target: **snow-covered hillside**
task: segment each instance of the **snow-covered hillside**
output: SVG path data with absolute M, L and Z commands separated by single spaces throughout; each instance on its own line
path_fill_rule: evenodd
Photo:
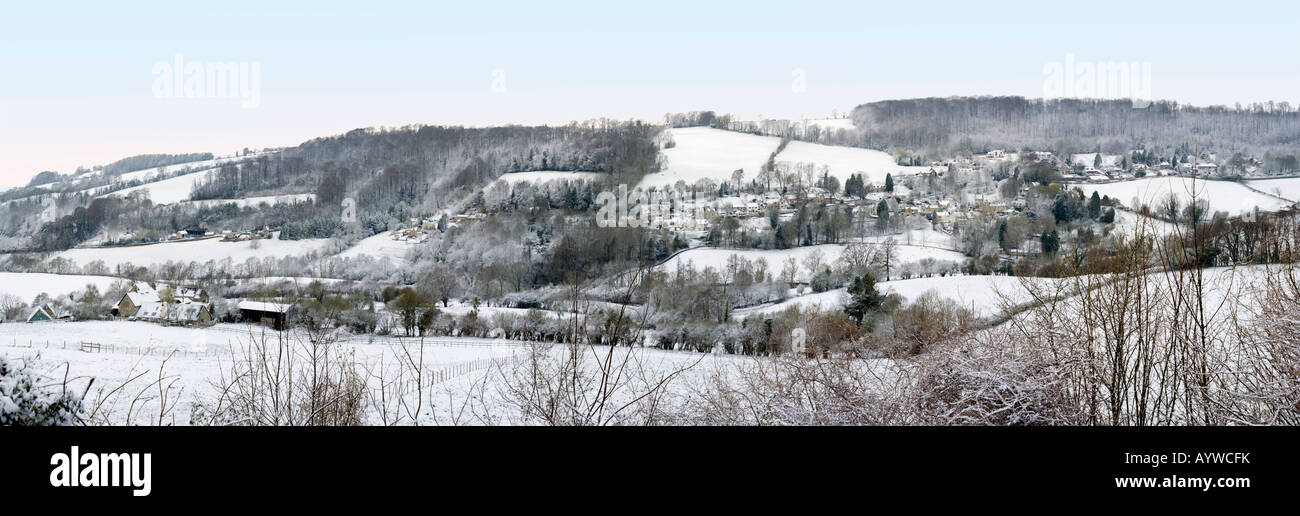
M 216 237 L 202 240 L 106 248 L 76 248 L 61 252 L 57 256 L 71 260 L 82 266 L 99 259 L 109 268 L 126 263 L 142 266 L 164 263 L 168 261 L 205 263 L 209 260 L 221 261 L 229 259 L 237 265 L 251 258 L 261 259 L 268 257 L 303 256 L 313 253 L 321 253 L 328 243 L 327 239 L 280 240 L 276 238 L 225 243 Z
M 1032 300 L 1023 283 L 1027 279 L 1010 276 L 1001 276 L 960 275 L 956 276 L 917 278 L 877 283 L 877 288 L 883 293 L 892 293 L 900 296 L 908 302 L 912 302 L 929 292 L 969 309 L 977 315 L 983 317 L 993 316 L 1001 313 L 1004 300 L 1012 306 Z
M 149 199 L 156 204 L 169 204 L 184 201 L 189 199 L 195 185 L 208 179 L 217 169 L 211 168 L 133 187 L 124 189 L 101 196 L 125 196 L 136 191 L 147 190 Z
M 102 294 L 112 286 L 119 278 L 107 276 L 81 275 L 69 275 L 38 273 L 20 273 L 0 272 L 0 295 L 11 294 L 16 296 L 26 303 L 30 303 L 41 293 L 45 293 L 52 298 L 59 298 L 73 292 L 84 290 L 87 285 L 94 285 Z
M 240 157 L 233 156 L 219 157 L 209 160 L 196 161 L 145 169 L 124 173 L 117 176 L 118 181 L 125 182 L 137 180 L 150 181 L 162 176 L 172 175 L 185 170 L 195 171 L 216 168 L 224 164 L 254 157 L 255 155 Z M 99 175 L 103 173 L 95 173 Z
M 662 149 L 662 156 L 667 159 L 667 166 L 663 171 L 646 176 L 639 185 L 641 188 L 670 186 L 680 180 L 690 184 L 704 178 L 711 178 L 717 181 L 728 180 L 734 170 L 743 169 L 746 178 L 753 178 L 780 144 L 780 138 L 761 136 L 704 127 L 688 127 L 668 130 L 675 144 L 672 148 Z
M 384 232 L 361 240 L 351 247 L 335 256 L 341 258 L 352 258 L 365 255 L 380 259 L 386 258 L 397 262 L 406 262 L 409 252 L 417 246 L 416 242 L 401 240 L 393 240 L 393 232 Z
M 836 177 L 842 185 L 853 173 L 864 173 L 871 184 L 878 186 L 884 183 L 887 174 L 898 176 L 923 172 L 930 167 L 911 167 L 898 165 L 889 154 L 876 150 L 852 147 L 834 146 L 796 141 L 791 141 L 776 157 L 776 162 L 801 163 L 813 163 L 818 177 L 821 176 L 823 166 L 827 167 L 830 175 Z
M 1027 302 L 1032 299 L 1022 282 L 1024 278 L 1008 276 L 955 275 L 897 280 L 877 283 L 877 290 L 883 294 L 896 294 L 906 302 L 914 302 L 923 295 L 930 293 L 969 309 L 979 317 L 989 317 L 1001 314 L 1004 299 L 1012 306 Z M 780 302 L 735 310 L 732 316 L 737 320 L 756 313 L 767 315 L 779 313 L 793 306 L 806 310 L 835 311 L 842 309 L 848 299 L 846 289 L 841 288 L 823 292 L 796 296 Z
M 1163 200 L 1172 194 L 1177 196 L 1181 206 L 1187 206 L 1194 188 L 1198 198 L 1207 200 L 1211 211 L 1224 211 L 1234 215 L 1257 208 L 1264 211 L 1273 211 L 1290 204 L 1280 199 L 1253 191 L 1236 182 L 1222 181 L 1197 180 L 1181 177 L 1159 177 L 1104 184 L 1090 184 L 1080 185 L 1087 196 L 1096 191 L 1103 196 L 1108 196 L 1126 205 L 1131 205 L 1136 198 L 1139 206 L 1129 206 L 1134 209 L 1143 204 L 1150 205 L 1153 209 Z
M 780 302 L 738 309 L 732 311 L 732 319 L 741 320 L 755 314 L 768 316 L 780 313 L 792 307 L 796 307 L 804 311 L 836 311 L 842 308 L 847 301 L 848 296 L 845 288 L 840 288 L 821 292 L 795 296 Z
M 1270 194 L 1279 196 L 1293 202 L 1300 202 L 1300 178 L 1287 178 L 1283 179 L 1250 180 L 1244 182 L 1249 186 L 1256 189 Z

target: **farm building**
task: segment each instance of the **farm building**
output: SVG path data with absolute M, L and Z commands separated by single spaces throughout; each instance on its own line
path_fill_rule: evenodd
M 141 308 L 150 303 L 164 303 L 164 297 L 179 303 L 195 303 L 206 304 L 210 298 L 202 288 L 184 286 L 174 287 L 160 283 L 157 289 L 148 283 L 142 282 L 136 282 L 132 287 L 131 291 L 127 292 L 111 310 L 112 315 L 123 317 L 136 317 Z
M 214 320 L 211 315 L 211 311 L 206 304 L 187 301 L 175 303 L 154 302 L 144 303 L 132 318 L 136 320 L 169 324 L 170 325 L 205 326 L 211 324 Z
M 137 311 L 130 317 L 135 320 L 140 320 L 154 322 L 161 322 L 166 320 L 167 309 L 167 305 L 159 301 L 153 301 L 144 303 L 138 307 Z
M 206 304 L 189 302 L 175 303 L 171 305 L 166 314 L 166 321 L 170 324 L 174 325 L 197 326 L 205 326 L 211 324 L 213 320 L 211 313 Z
M 265 324 L 277 330 L 284 330 L 288 316 L 294 305 L 286 303 L 251 301 L 241 301 L 238 305 L 241 315 L 241 319 L 246 322 Z
M 159 303 L 158 294 L 145 284 L 145 290 L 140 290 L 141 283 L 137 283 L 132 290 L 124 294 L 117 304 L 115 304 L 111 310 L 112 315 L 124 317 L 131 317 L 136 315 L 141 307 L 149 303 Z
M 38 322 L 56 321 L 62 318 L 65 319 L 69 317 L 60 317 L 47 303 L 35 309 L 27 319 L 27 323 Z

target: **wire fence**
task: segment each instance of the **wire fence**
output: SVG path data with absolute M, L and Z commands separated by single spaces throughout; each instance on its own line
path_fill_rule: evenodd
M 456 363 L 440 368 L 433 370 L 430 375 L 434 384 L 441 383 L 452 379 L 479 371 L 491 368 L 495 363 L 494 359 L 486 358 Z
M 57 341 L 29 339 L 24 342 L 16 338 L 11 341 L 12 348 L 29 349 L 55 349 L 79 351 L 87 353 L 111 353 L 147 356 L 181 356 L 195 358 L 202 358 L 213 357 L 223 354 L 213 349 L 186 349 L 165 347 L 137 346 L 129 346 L 83 341 L 71 341 L 63 340 Z
M 54 349 L 78 351 L 89 353 L 110 353 L 149 356 L 166 356 L 170 355 L 195 358 L 206 358 L 229 355 L 230 351 L 222 346 L 207 346 L 189 349 L 173 347 L 126 345 L 85 341 L 28 339 L 22 340 L 15 338 L 8 343 L 12 348 L 27 349 Z M 473 348 L 517 347 L 527 342 L 516 341 L 494 340 L 471 341 L 456 339 L 427 339 L 423 340 L 424 345 L 444 347 Z M 480 364 L 478 360 L 457 364 L 448 368 L 447 378 L 484 368 L 491 364 L 491 359 L 481 359 L 487 361 L 486 365 Z M 350 339 L 344 342 L 351 345 L 360 344 L 396 344 L 421 345 L 420 340 L 414 339 L 400 342 L 396 340 L 372 340 Z M 464 370 L 459 366 L 474 363 L 474 369 Z

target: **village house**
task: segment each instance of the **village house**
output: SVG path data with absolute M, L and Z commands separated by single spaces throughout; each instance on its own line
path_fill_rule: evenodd
M 165 284 L 151 285 L 145 282 L 136 282 L 111 309 L 111 315 L 130 319 L 171 324 L 206 325 L 214 320 L 208 307 L 209 296 L 204 289 L 191 286 L 173 287 Z
M 205 326 L 213 323 L 213 318 L 207 304 L 201 303 L 191 302 L 187 300 L 186 302 L 174 303 L 169 307 L 165 316 L 166 322 L 171 325 L 194 326 Z

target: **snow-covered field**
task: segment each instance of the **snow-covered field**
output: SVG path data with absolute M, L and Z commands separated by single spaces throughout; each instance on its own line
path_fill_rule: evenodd
M 908 302 L 913 302 L 928 292 L 932 292 L 940 298 L 951 301 L 974 312 L 977 316 L 986 317 L 1001 313 L 1004 302 L 1014 305 L 1030 301 L 1032 298 L 1024 287 L 1024 278 L 1005 276 L 958 275 L 957 276 L 916 278 L 877 283 L 877 288 L 883 293 L 897 294 Z
M 503 180 L 513 185 L 522 182 L 526 181 L 535 185 L 550 181 L 559 180 L 575 180 L 580 181 L 595 180 L 605 175 L 600 173 L 588 172 L 556 171 L 531 171 L 502 174 L 498 179 Z
M 342 258 L 353 258 L 364 255 L 380 259 L 387 258 L 395 261 L 406 262 L 408 254 L 411 250 L 416 248 L 418 244 L 410 241 L 404 241 L 394 240 L 392 232 L 384 232 L 361 240 L 351 247 L 335 256 Z
M 181 201 L 184 205 L 208 207 L 226 204 L 234 204 L 241 208 L 250 206 L 254 207 L 264 204 L 272 205 L 281 204 L 293 204 L 315 200 L 315 194 L 306 193 L 308 194 L 294 194 L 267 196 L 251 197 L 236 199 L 214 199 L 193 201 L 185 200 Z M 186 195 L 188 199 L 188 192 Z
M 1123 210 L 1115 210 L 1115 220 L 1111 229 L 1111 234 L 1133 237 L 1139 229 L 1144 233 L 1162 237 L 1180 234 L 1180 229 L 1173 224 L 1162 220 Z M 1141 224 L 1141 229 L 1137 226 Z
M 822 292 L 795 296 L 780 302 L 738 309 L 733 311 L 732 316 L 733 320 L 740 320 L 755 314 L 766 315 L 775 315 L 795 306 L 804 311 L 837 311 L 846 304 L 848 296 L 845 288 L 840 288 Z
M 871 184 L 878 186 L 884 183 L 887 174 L 893 174 L 897 180 L 898 176 L 928 171 L 928 167 L 899 166 L 889 154 L 871 149 L 825 145 L 792 140 L 776 158 L 776 162 L 803 163 L 814 163 L 818 178 L 821 176 L 823 166 L 828 167 L 830 175 L 836 177 L 842 185 L 853 173 L 864 173 Z
M 264 335 L 273 343 L 279 334 L 260 326 L 240 324 L 220 324 L 207 328 L 172 327 L 143 322 L 117 321 L 80 321 L 76 322 L 20 323 L 0 324 L 0 354 L 8 358 L 33 360 L 51 380 L 62 378 L 66 369 L 73 385 L 82 388 L 90 378 L 95 378 L 94 387 L 110 390 L 142 372 L 145 376 L 131 383 L 130 394 L 117 398 L 109 419 L 114 424 L 125 424 L 130 401 L 134 393 L 156 379 L 161 366 L 164 377 L 175 377 L 175 407 L 163 424 L 189 425 L 190 408 L 198 401 L 212 398 L 213 385 L 250 340 Z M 421 361 L 430 372 L 459 366 L 466 375 L 473 369 L 481 374 L 486 368 L 485 359 L 508 358 L 519 351 L 520 343 L 486 339 L 462 338 L 428 338 Z M 359 336 L 342 339 L 339 345 L 356 356 L 363 365 L 374 366 L 383 360 L 394 364 L 401 350 L 398 338 Z M 133 414 L 131 424 L 158 424 L 157 402 L 145 404 L 141 413 Z M 99 350 L 82 351 L 82 342 L 99 344 Z M 403 339 L 407 346 L 418 346 L 418 339 Z M 99 389 L 92 389 L 88 399 L 95 400 Z
M 217 169 L 213 168 L 199 171 L 159 181 L 152 182 L 106 194 L 104 196 L 125 196 L 133 192 L 147 189 L 149 198 L 154 204 L 169 204 L 188 200 L 193 190 L 194 185 L 206 179 Z
M 1282 197 L 1293 202 L 1300 202 L 1300 178 L 1287 178 L 1283 179 L 1270 179 L 1245 181 L 1251 187 L 1264 192 Z
M 880 243 L 891 238 L 899 245 L 937 247 L 954 250 L 957 243 L 953 236 L 930 228 L 911 230 L 897 234 L 881 236 L 866 237 L 864 241 L 870 243 Z
M 205 263 L 210 260 L 222 261 L 228 259 L 237 264 L 252 258 L 260 259 L 268 257 L 304 256 L 316 252 L 322 252 L 328 243 L 329 239 L 280 240 L 276 238 L 235 242 L 222 242 L 218 237 L 194 241 L 176 242 L 109 248 L 76 248 L 61 252 L 57 256 L 71 260 L 82 266 L 96 260 L 102 260 L 108 268 L 129 262 L 137 266 L 164 263 L 168 261 Z
M 264 335 L 274 351 L 279 333 L 253 325 L 221 324 L 205 329 L 160 326 L 147 322 L 91 322 L 0 324 L 0 357 L 31 362 L 50 384 L 59 384 L 67 375 L 71 389 L 81 391 L 92 385 L 85 399 L 91 407 L 106 399 L 97 419 L 116 425 L 189 425 L 192 408 L 212 405 L 224 370 L 228 378 L 233 361 L 244 356 L 245 346 Z M 523 363 L 533 344 L 520 341 L 458 337 L 408 338 L 355 336 L 342 338 L 335 348 L 356 361 L 371 393 L 386 385 L 392 398 L 398 363 L 423 365 L 421 424 L 520 424 L 518 408 L 501 399 L 513 364 Z M 633 353 L 632 367 L 611 393 L 621 404 L 648 377 L 650 382 L 669 371 L 690 366 L 689 380 L 706 380 L 718 367 L 754 359 L 743 357 L 645 349 L 619 348 L 617 353 Z M 169 388 L 169 411 L 160 419 L 156 381 L 161 377 Z M 375 399 L 367 399 L 365 409 L 367 424 L 384 424 L 376 417 Z M 564 346 L 542 346 L 542 353 L 557 356 Z M 414 391 L 401 395 L 415 409 Z M 594 353 L 582 352 L 582 360 L 593 360 Z M 603 353 L 611 348 L 594 346 L 591 350 Z M 83 341 L 100 345 L 98 349 L 81 345 Z
M 877 283 L 877 290 L 883 294 L 897 294 L 906 302 L 913 302 L 926 293 L 932 293 L 941 299 L 948 300 L 968 309 L 982 318 L 1002 314 L 1003 299 L 1012 306 L 1032 300 L 1020 277 L 1002 276 L 956 276 L 904 279 Z M 737 320 L 755 313 L 767 315 L 779 313 L 794 305 L 806 310 L 835 311 L 841 309 L 848 300 L 846 289 L 840 288 L 824 292 L 792 297 L 781 302 L 736 310 L 732 316 Z
M 1087 196 L 1096 190 L 1101 195 L 1110 197 L 1132 208 L 1136 208 L 1143 204 L 1148 204 L 1154 210 L 1158 203 L 1172 194 L 1177 196 L 1181 206 L 1185 206 L 1190 202 L 1192 189 L 1195 188 L 1198 198 L 1207 200 L 1211 211 L 1224 211 L 1234 215 L 1257 208 L 1264 211 L 1274 211 L 1288 205 L 1285 201 L 1253 191 L 1235 182 L 1198 180 L 1181 177 L 1160 177 L 1105 184 L 1090 184 L 1080 185 Z M 1132 205 L 1135 198 L 1139 201 L 1136 206 Z
M 248 156 L 237 157 L 235 156 L 219 157 L 209 160 L 196 161 L 146 169 L 124 173 L 117 176 L 118 180 L 125 182 L 137 180 L 148 181 L 158 177 L 176 173 L 187 169 L 196 171 L 216 168 L 227 163 L 255 157 L 261 154 L 252 154 Z
M 669 130 L 676 146 L 660 151 L 667 160 L 666 170 L 646 176 L 639 185 L 641 188 L 671 186 L 679 180 L 691 184 L 705 177 L 720 181 L 728 180 L 734 170 L 743 169 L 746 179 L 754 178 L 762 166 L 779 145 L 780 139 L 775 137 L 761 136 L 704 127 L 690 127 Z
M 661 269 L 672 274 L 680 266 L 701 271 L 708 266 L 720 272 L 725 270 L 726 265 L 731 256 L 736 255 L 753 263 L 762 258 L 767 261 L 769 274 L 779 274 L 786 260 L 792 257 L 798 262 L 799 270 L 795 277 L 796 282 L 806 282 L 812 274 L 805 268 L 806 259 L 815 252 L 821 251 L 823 265 L 830 265 L 840 258 L 846 246 L 838 244 L 819 245 L 777 250 L 730 249 L 707 247 L 700 247 L 681 252 L 660 265 Z M 966 258 L 960 252 L 940 248 L 917 245 L 900 244 L 895 247 L 896 265 L 914 263 L 926 258 L 962 263 Z
M 88 284 L 92 284 L 103 294 L 118 278 L 107 276 L 77 275 L 69 275 L 38 273 L 22 273 L 0 272 L 0 295 L 7 294 L 15 295 L 27 303 L 31 303 L 40 293 L 45 293 L 52 298 L 57 298 L 73 292 L 84 290 Z

